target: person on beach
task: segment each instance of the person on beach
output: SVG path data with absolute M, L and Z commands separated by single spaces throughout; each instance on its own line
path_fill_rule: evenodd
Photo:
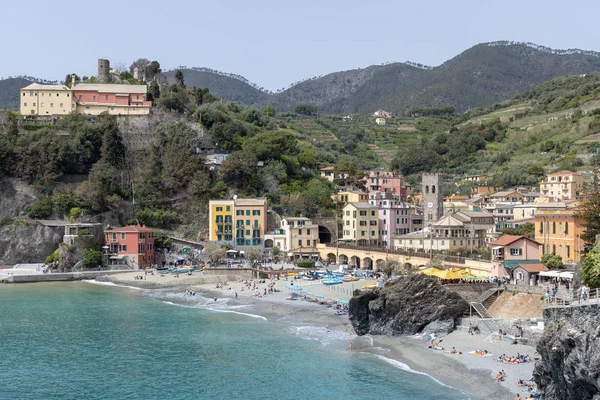
M 353 349 L 353 342 L 351 339 L 349 343 L 349 348 L 350 350 Z
M 521 400 L 521 398 L 520 394 L 517 394 L 515 398 L 515 400 Z
M 236 291 L 235 293 L 235 297 L 237 300 L 238 295 Z

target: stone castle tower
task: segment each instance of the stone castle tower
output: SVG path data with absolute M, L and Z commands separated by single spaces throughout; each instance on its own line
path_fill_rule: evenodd
M 438 221 L 443 215 L 443 174 L 435 173 L 423 173 L 422 178 L 422 191 L 423 199 L 422 203 L 424 220 L 424 227 L 428 227 L 432 223 Z
M 105 59 L 98 59 L 98 64 L 97 81 L 100 83 L 109 83 L 110 81 L 110 64 L 109 60 Z

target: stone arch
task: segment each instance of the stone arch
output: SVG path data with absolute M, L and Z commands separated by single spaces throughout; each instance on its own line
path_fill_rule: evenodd
M 381 259 L 377 259 L 375 262 L 374 268 L 377 270 L 382 270 L 385 264 L 385 260 Z
M 344 254 L 340 254 L 339 257 L 339 263 L 343 265 L 348 265 L 348 257 Z
M 365 257 L 364 259 L 363 257 L 362 264 L 363 268 L 366 269 L 372 270 L 373 268 L 373 260 L 369 257 Z
M 274 243 L 272 239 L 265 239 L 264 244 L 265 248 L 272 248 L 274 247 Z
M 357 268 L 361 268 L 361 259 L 357 256 L 352 256 L 350 260 L 350 261 L 349 265 L 353 266 Z
M 425 187 L 425 194 L 429 194 L 429 187 L 427 184 Z
M 327 260 L 332 263 L 337 263 L 337 259 L 335 254 L 333 253 L 328 253 L 327 256 Z
M 436 193 L 436 189 L 435 185 L 432 185 L 432 190 L 431 188 L 432 194 L 434 194 Z

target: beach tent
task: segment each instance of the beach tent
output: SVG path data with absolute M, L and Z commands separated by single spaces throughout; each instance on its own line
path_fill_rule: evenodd
M 433 274 L 433 276 L 435 276 L 441 279 L 461 279 L 463 278 L 463 274 L 458 273 L 451 270 L 444 270 Z
M 432 276 L 436 273 L 443 272 L 439 269 L 434 267 L 430 267 L 425 269 L 417 272 L 420 274 L 424 274 L 425 275 Z

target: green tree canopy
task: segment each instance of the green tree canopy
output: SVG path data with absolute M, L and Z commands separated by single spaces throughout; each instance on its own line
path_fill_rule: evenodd
M 316 106 L 311 104 L 299 104 L 295 106 L 294 105 L 293 111 L 298 114 L 306 115 L 310 116 L 312 115 L 316 115 L 318 110 Z
M 563 265 L 562 257 L 549 253 L 543 255 L 541 259 L 541 263 L 545 266 L 550 269 L 560 269 L 564 268 L 564 263 Z
M 596 244 L 593 249 L 582 258 L 581 265 L 582 282 L 587 285 L 591 288 L 596 288 L 600 287 L 600 244 Z
M 246 140 L 242 146 L 245 153 L 253 154 L 257 160 L 262 161 L 273 159 L 278 159 L 285 155 L 292 155 L 296 154 L 298 150 L 297 145 L 297 139 L 293 133 L 286 131 L 277 131 L 275 132 L 263 132 L 253 137 Z

